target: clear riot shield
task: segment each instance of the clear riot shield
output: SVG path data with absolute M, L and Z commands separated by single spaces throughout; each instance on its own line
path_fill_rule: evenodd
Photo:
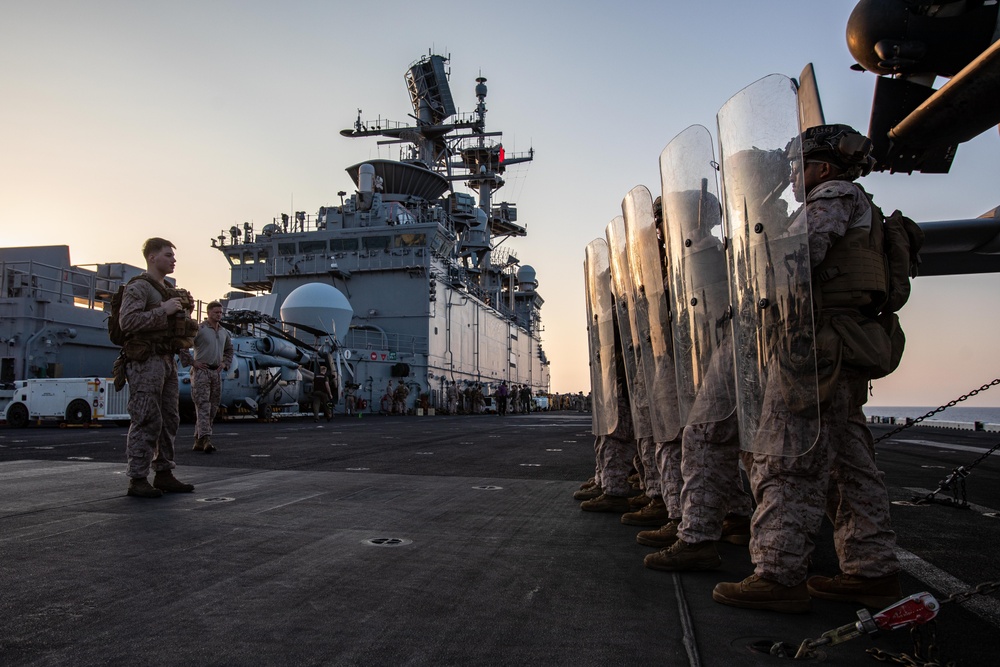
M 608 247 L 605 239 L 597 238 L 586 246 L 584 266 L 586 291 L 587 322 L 590 362 L 592 402 L 592 429 L 595 436 L 610 435 L 618 426 L 618 403 L 615 352 L 614 318 Z
M 691 126 L 672 139 L 660 155 L 661 196 L 664 240 L 666 247 L 671 305 L 674 315 L 674 339 L 678 400 L 682 422 L 686 425 L 723 421 L 736 409 L 735 381 L 733 375 L 730 295 L 728 282 L 721 208 L 718 192 L 712 138 L 704 126 Z
M 680 432 L 681 422 L 677 400 L 677 390 L 670 327 L 670 316 L 664 284 L 663 264 L 653 209 L 652 197 L 647 187 L 639 186 L 628 192 L 622 203 L 631 284 L 629 288 L 634 316 L 633 339 L 639 352 L 638 360 L 645 383 L 652 438 L 657 442 L 668 442 L 677 438 Z
M 629 394 L 634 433 L 636 439 L 652 437 L 652 430 L 649 417 L 649 403 L 644 370 L 640 359 L 641 351 L 637 341 L 640 333 L 636 320 L 634 303 L 631 297 L 631 280 L 624 220 L 622 216 L 616 216 L 606 228 L 611 269 L 611 287 L 615 303 L 615 310 L 624 353 L 624 362 L 627 387 Z
M 797 210 L 794 192 L 803 192 L 803 183 L 790 183 L 791 169 L 786 149 L 799 132 L 798 109 L 794 83 L 786 77 L 772 74 L 745 88 L 730 99 L 718 113 L 718 121 L 726 231 L 730 238 L 729 265 L 734 316 L 733 325 L 738 415 L 742 448 L 755 452 L 792 457 L 804 454 L 815 444 L 819 430 L 819 405 L 807 227 L 804 210 Z M 796 179 L 801 180 L 801 170 L 795 170 Z

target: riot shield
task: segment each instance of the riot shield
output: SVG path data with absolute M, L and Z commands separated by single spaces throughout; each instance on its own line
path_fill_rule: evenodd
M 681 423 L 677 400 L 677 390 L 670 327 L 670 316 L 664 284 L 663 263 L 654 215 L 652 195 L 645 186 L 637 186 L 627 194 L 622 203 L 630 277 L 629 294 L 634 316 L 633 339 L 639 353 L 637 357 L 645 383 L 652 437 L 657 442 L 668 442 L 676 439 L 680 431 Z
M 597 238 L 586 246 L 584 267 L 585 277 L 592 402 L 592 429 L 595 436 L 609 435 L 616 430 L 618 422 L 618 403 L 615 352 L 614 318 L 608 248 L 605 239 Z
M 674 315 L 674 338 L 678 399 L 682 422 L 686 425 L 718 422 L 730 416 L 736 407 L 732 360 L 730 299 L 724 243 L 721 206 L 718 193 L 712 138 L 704 126 L 691 126 L 672 139 L 660 155 L 661 196 L 671 304 Z
M 804 190 L 802 182 L 791 183 L 790 175 L 801 181 L 801 170 L 791 171 L 787 148 L 800 132 L 795 84 L 785 76 L 770 75 L 745 88 L 727 101 L 718 115 L 725 223 L 729 240 L 729 258 L 737 396 L 741 446 L 753 452 L 793 457 L 804 454 L 815 444 L 819 430 L 819 405 L 807 227 L 804 210 L 797 210 L 793 192 Z
M 636 439 L 652 437 L 652 428 L 650 422 L 648 393 L 646 387 L 644 368 L 640 359 L 641 349 L 637 343 L 640 332 L 635 316 L 635 309 L 631 294 L 631 280 L 624 220 L 622 216 L 616 216 L 606 229 L 611 270 L 611 287 L 614 298 L 616 315 L 624 353 L 624 363 L 627 389 L 629 394 L 634 433 Z

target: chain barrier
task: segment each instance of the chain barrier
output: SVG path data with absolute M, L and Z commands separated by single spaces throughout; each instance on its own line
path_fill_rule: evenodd
M 974 587 L 965 591 L 954 593 L 941 601 L 941 605 L 953 602 L 963 603 L 975 595 L 988 595 L 1000 590 L 1000 580 L 996 581 L 981 583 Z
M 955 667 L 956 661 L 941 662 L 937 637 L 937 629 L 935 620 L 921 626 L 912 626 L 911 631 L 911 638 L 913 642 L 913 651 L 911 656 L 905 653 L 896 654 L 877 648 L 866 649 L 866 653 L 879 661 L 916 667 Z M 1000 580 L 989 582 L 983 582 L 972 588 L 954 593 L 940 601 L 941 605 L 956 602 L 960 604 L 977 595 L 988 595 L 1000 590 Z M 928 633 L 925 641 L 924 628 Z
M 902 653 L 897 654 L 877 648 L 866 649 L 866 653 L 878 661 L 904 665 L 911 667 L 956 667 L 957 661 L 941 662 L 936 635 L 936 622 L 931 622 L 924 626 L 911 628 L 911 638 L 913 642 L 913 655 Z M 925 643 L 923 628 L 927 629 L 928 638 Z
M 969 509 L 970 505 L 967 500 L 965 480 L 976 466 L 1000 448 L 999 442 L 968 466 L 957 466 L 947 477 L 940 481 L 937 488 L 923 497 L 914 497 L 913 501 L 916 505 L 934 502 L 963 509 Z M 939 499 L 935 496 L 945 490 L 950 490 L 953 498 Z
M 969 504 L 967 500 L 965 479 L 978 464 L 1000 448 L 999 442 L 968 466 L 959 466 L 952 470 L 948 476 L 939 482 L 937 489 L 923 497 L 917 496 L 912 499 L 914 504 L 938 503 L 962 509 L 969 509 Z M 876 444 L 901 432 L 944 410 L 987 390 L 991 387 L 1000 384 L 1000 377 L 957 398 L 913 420 L 908 419 L 906 423 L 886 433 L 874 440 Z M 945 490 L 950 490 L 953 498 L 939 499 L 935 496 Z
M 959 403 L 980 393 L 987 390 L 991 387 L 1000 384 L 1000 378 L 996 378 L 991 382 L 969 392 L 913 420 L 907 420 L 907 423 L 881 436 L 874 441 L 876 444 L 881 441 L 887 439 L 900 432 L 918 424 L 920 422 L 950 407 L 954 407 Z
M 878 648 L 870 648 L 865 651 L 875 660 L 913 667 L 956 667 L 956 661 L 942 662 L 939 655 L 936 621 L 914 624 L 910 629 L 913 646 L 912 656 L 902 652 L 897 654 Z M 804 639 L 793 659 L 811 659 L 816 657 L 814 649 L 826 645 L 834 645 L 854 638 L 866 633 L 873 634 L 872 630 L 866 626 L 864 614 L 859 612 L 860 621 L 827 632 L 819 639 Z M 964 480 L 976 466 L 1000 448 L 999 442 L 968 466 L 958 466 L 941 482 L 936 490 L 916 502 L 933 502 L 937 494 L 946 489 L 952 489 L 953 494 L 961 493 L 961 501 L 954 501 L 959 507 L 967 507 Z M 952 401 L 877 438 L 877 443 L 919 423 L 925 419 L 965 400 L 1000 383 L 998 378 Z M 981 583 L 974 588 L 954 593 L 943 599 L 940 604 L 955 602 L 962 603 L 977 595 L 988 595 L 1000 590 L 1000 581 Z M 953 501 L 936 500 L 950 505 Z M 786 655 L 783 645 L 780 654 Z M 958 488 L 951 488 L 957 480 Z M 780 648 L 778 642 L 774 648 Z
M 939 656 L 936 617 L 942 605 L 954 602 L 961 604 L 978 595 L 987 595 L 1000 591 L 1000 580 L 981 583 L 972 588 L 954 593 L 939 602 L 928 593 L 920 593 L 904 599 L 879 612 L 874 616 L 866 609 L 859 610 L 857 622 L 847 624 L 826 632 L 819 639 L 804 639 L 792 657 L 796 660 L 817 658 L 816 647 L 836 645 L 864 635 L 875 636 L 878 632 L 909 627 L 913 648 L 912 655 L 904 653 L 895 654 L 876 647 L 866 649 L 866 653 L 878 661 L 917 667 L 955 667 L 956 661 L 942 662 Z M 771 649 L 771 655 L 788 658 L 790 646 L 777 641 Z M 894 621 L 886 622 L 891 616 L 893 611 L 901 612 Z

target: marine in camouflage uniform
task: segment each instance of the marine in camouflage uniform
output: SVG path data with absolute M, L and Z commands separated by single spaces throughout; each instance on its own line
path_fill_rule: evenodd
M 632 412 L 625 371 L 624 352 L 616 315 L 614 321 L 615 376 L 617 404 L 617 423 L 612 433 L 595 437 L 595 487 L 602 492 L 598 496 L 582 502 L 579 507 L 584 511 L 626 513 L 630 509 L 628 499 L 631 489 L 628 479 L 638 452 L 632 417 Z
M 328 368 L 325 364 L 320 364 L 313 376 L 312 389 L 310 395 L 310 399 L 314 422 L 318 422 L 321 411 L 328 422 L 332 419 L 332 410 L 329 403 L 333 400 L 332 380 Z
M 359 385 L 349 382 L 345 386 L 345 411 L 347 415 L 352 416 L 354 415 L 357 407 L 357 398 L 356 393 Z
M 472 412 L 477 415 L 482 413 L 484 406 L 484 397 L 481 384 L 477 382 L 473 387 L 471 397 Z
M 179 356 L 183 366 L 192 366 L 191 377 L 191 394 L 196 413 L 195 443 L 193 450 L 208 453 L 216 451 L 216 447 L 211 443 L 212 428 L 221 400 L 221 373 L 230 367 L 234 354 L 229 331 L 221 326 L 222 308 L 220 303 L 213 301 L 207 305 L 208 317 L 201 324 L 194 340 L 194 356 L 187 350 L 182 350 Z
M 168 299 L 146 279 L 131 281 L 124 290 L 119 316 L 120 329 L 127 335 L 124 351 L 127 358 L 126 373 L 130 391 L 128 409 L 131 420 L 126 447 L 127 475 L 130 479 L 128 495 L 143 497 L 159 497 L 164 492 L 191 492 L 195 487 L 178 481 L 171 472 L 174 467 L 174 442 L 179 422 L 177 370 L 174 353 L 186 346 L 173 343 L 176 323 L 187 318 L 181 297 L 175 296 Z M 166 275 L 173 272 L 175 263 L 173 244 L 163 239 L 154 238 L 146 241 L 143 251 L 147 261 L 147 275 L 166 289 L 163 280 Z M 146 479 L 151 468 L 156 472 L 151 486 Z
M 404 382 L 400 380 L 393 394 L 393 412 L 404 416 L 407 412 L 406 401 L 409 394 L 409 389 Z
M 725 418 L 692 423 L 684 428 L 682 436 L 682 456 L 677 466 L 682 480 L 679 520 L 666 525 L 657 531 L 642 531 L 637 537 L 637 543 L 663 548 L 658 554 L 650 554 L 644 561 L 647 567 L 669 571 L 714 569 L 722 565 L 722 560 L 715 546 L 717 540 L 745 546 L 750 538 L 751 498 L 744 490 L 739 468 L 740 447 L 738 420 L 735 411 Z M 692 413 L 704 415 L 703 402 L 719 400 L 720 392 L 733 391 L 734 387 L 720 388 L 717 383 L 732 381 L 733 364 L 731 339 L 727 339 L 714 354 L 706 380 L 707 384 L 696 398 Z
M 628 479 L 632 466 L 632 461 L 637 453 L 627 389 L 620 381 L 618 391 L 618 424 L 611 434 L 599 436 L 595 439 L 595 481 L 597 486 L 603 493 L 599 496 L 581 503 L 581 509 L 588 511 L 611 511 L 620 513 L 629 510 L 626 497 L 630 491 Z
M 807 611 L 810 596 L 883 607 L 901 598 L 887 490 L 875 462 L 874 443 L 862 411 L 873 370 L 846 363 L 848 352 L 829 322 L 836 315 L 859 323 L 872 309 L 847 305 L 823 283 L 827 256 L 841 258 L 860 247 L 845 240 L 846 236 L 866 238 L 874 217 L 868 196 L 852 180 L 867 172 L 861 159 L 849 162 L 826 146 L 845 134 L 852 138 L 862 135 L 843 125 L 812 128 L 803 133 L 802 164 L 792 165 L 801 171 L 806 193 L 805 208 L 816 311 L 816 333 L 821 407 L 816 444 L 804 454 L 796 457 L 753 453 L 749 474 L 757 506 L 752 522 L 751 554 L 756 573 L 742 582 L 718 584 L 712 594 L 716 601 L 736 606 L 791 612 Z M 765 393 L 759 437 L 786 439 L 802 432 L 801 421 L 807 418 L 795 413 L 786 403 L 785 389 L 772 379 Z M 815 576 L 806 581 L 808 562 L 813 546 L 810 536 L 818 532 L 829 505 L 841 574 L 834 577 Z M 883 343 L 873 339 L 869 347 L 880 348 Z

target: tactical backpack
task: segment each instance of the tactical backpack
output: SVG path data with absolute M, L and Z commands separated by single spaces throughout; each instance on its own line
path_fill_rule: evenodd
M 917 275 L 918 253 L 925 235 L 916 223 L 897 210 L 887 217 L 862 187 L 855 183 L 855 187 L 865 194 L 870 204 L 870 227 L 849 229 L 841 241 L 832 247 L 815 270 L 814 279 L 817 289 L 814 293 L 820 304 L 820 328 L 824 327 L 837 334 L 823 344 L 817 343 L 817 353 L 827 353 L 817 357 L 817 363 L 825 362 L 827 367 L 836 368 L 841 363 L 865 370 L 872 379 L 887 376 L 899 366 L 905 345 L 905 337 L 896 312 L 907 302 L 911 290 L 910 279 Z
M 119 288 L 111 298 L 111 309 L 107 323 L 109 337 L 112 343 L 120 347 L 124 347 L 128 337 L 120 328 L 120 313 L 124 292 L 127 286 L 138 280 L 145 280 L 156 289 L 164 301 L 177 297 L 181 299 L 182 306 L 180 311 L 169 317 L 168 335 L 175 350 L 190 348 L 193 344 L 193 337 L 197 334 L 198 324 L 188 317 L 186 311 L 192 308 L 194 304 L 190 293 L 183 289 L 171 288 L 166 288 L 145 273 L 133 278 Z
M 895 210 L 891 215 L 884 219 L 884 248 L 887 259 L 889 281 L 887 299 L 883 312 L 897 312 L 907 301 L 911 292 L 910 278 L 917 276 L 920 260 L 918 254 L 924 240 L 924 232 L 913 220 L 902 214 L 899 210 Z
M 917 276 L 920 261 L 918 253 L 924 241 L 924 232 L 914 221 L 897 210 L 887 217 L 865 192 L 872 206 L 874 227 L 877 220 L 881 220 L 882 244 L 886 260 L 888 283 L 885 302 L 876 318 L 888 335 L 891 342 L 891 360 L 888 372 L 873 374 L 873 379 L 886 376 L 899 366 L 905 345 L 905 337 L 896 314 L 908 300 L 911 290 L 910 279 Z
M 119 320 L 122 301 L 126 286 L 137 280 L 145 280 L 159 289 L 154 280 L 144 274 L 133 278 L 126 283 L 121 285 L 111 299 L 111 303 L 110 314 L 107 323 L 107 327 L 110 339 L 113 344 L 120 347 L 124 346 L 126 335 L 121 329 Z

